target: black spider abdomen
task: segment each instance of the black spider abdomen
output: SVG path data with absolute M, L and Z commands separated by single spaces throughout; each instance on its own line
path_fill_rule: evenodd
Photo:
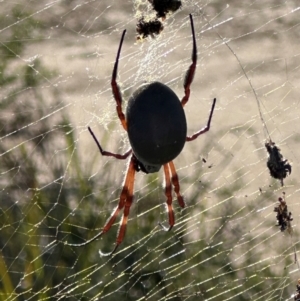
M 130 143 L 134 153 L 138 160 L 145 165 L 160 166 L 169 162 L 176 158 L 182 150 L 186 141 L 187 127 L 185 115 L 182 105 L 176 94 L 170 88 L 163 84 L 158 82 L 143 85 L 135 91 L 129 100 L 126 112 L 127 128 Z

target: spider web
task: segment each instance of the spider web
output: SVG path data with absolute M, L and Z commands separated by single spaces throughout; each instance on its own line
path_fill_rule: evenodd
M 1 300 L 145 300 L 293 300 L 300 272 L 298 260 L 299 252 L 299 154 L 299 68 L 300 64 L 299 39 L 300 7 L 298 1 L 183 1 L 182 9 L 166 18 L 163 30 L 159 36 L 137 43 L 135 28 L 138 17 L 153 14 L 149 1 L 44 1 L 5 1 L 1 3 L 0 79 L 1 85 L 0 194 L 0 292 Z M 127 137 L 118 120 L 110 85 L 112 69 L 122 31 L 127 29 L 119 66 L 119 82 L 123 93 L 125 109 L 128 97 L 143 82 L 158 80 L 168 85 L 182 98 L 184 74 L 191 62 L 192 40 L 188 13 L 193 13 L 198 50 L 198 62 L 190 99 L 185 108 L 190 135 L 206 124 L 213 97 L 218 99 L 210 131 L 189 143 L 175 161 L 186 208 L 180 209 L 174 195 L 175 227 L 167 233 L 157 223 L 168 224 L 162 172 L 147 175 L 140 172 L 136 174 L 134 203 L 131 209 L 125 239 L 112 257 L 101 257 L 98 251 L 108 252 L 113 249 L 118 227 L 118 222 L 101 238 L 82 248 L 68 247 L 64 242 L 81 243 L 98 233 L 117 204 L 127 162 L 101 156 L 87 129 L 91 126 L 105 150 L 122 153 L 129 148 Z M 264 144 L 271 139 L 292 165 L 292 173 L 281 183 L 271 177 L 266 164 L 268 155 Z M 276 225 L 275 207 L 284 191 L 289 212 L 293 214 L 292 228 L 282 232 Z

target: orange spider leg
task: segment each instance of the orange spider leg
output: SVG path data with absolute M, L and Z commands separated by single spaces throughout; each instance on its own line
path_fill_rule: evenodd
M 160 223 L 159 223 L 162 228 L 166 231 L 170 231 L 173 227 L 175 223 L 175 219 L 174 214 L 172 203 L 172 189 L 170 175 L 169 167 L 169 163 L 163 165 L 164 169 L 165 179 L 165 194 L 167 198 L 166 202 L 167 206 L 168 213 L 169 219 L 169 228 L 167 228 Z
M 179 202 L 180 207 L 184 208 L 185 207 L 185 203 L 183 198 L 180 193 L 180 188 L 178 176 L 174 165 L 173 161 L 171 161 L 168 163 L 171 171 L 171 180 L 174 187 L 174 190 L 177 196 L 178 204 Z
M 80 244 L 73 244 L 65 243 L 66 245 L 75 247 L 79 247 L 84 246 L 94 241 L 110 230 L 111 227 L 114 223 L 120 211 L 125 207 L 122 222 L 119 233 L 117 238 L 116 245 L 112 252 L 107 254 L 99 253 L 104 256 L 113 254 L 119 245 L 123 240 L 125 233 L 127 221 L 128 216 L 133 197 L 134 174 L 135 174 L 134 160 L 132 156 L 130 161 L 125 180 L 122 191 L 120 195 L 119 203 L 104 226 L 101 232 L 96 235 L 92 238 Z
M 134 178 L 136 169 L 135 168 L 135 159 L 132 155 L 127 172 L 126 179 L 121 193 L 119 205 L 122 201 L 122 206 L 124 207 L 123 216 L 120 225 L 115 247 L 112 252 L 107 255 L 109 255 L 113 254 L 122 242 L 124 238 L 126 231 L 127 223 L 131 205 L 132 205 L 133 200 Z M 109 230 L 108 228 L 107 231 Z
M 209 131 L 210 127 L 210 125 L 214 110 L 216 102 L 216 98 L 214 98 L 210 113 L 208 121 L 206 126 L 191 136 L 186 137 L 186 141 L 190 141 L 194 140 L 199 136 L 203 134 L 208 131 Z
M 118 64 L 122 46 L 124 39 L 126 31 L 127 30 L 124 30 L 122 35 L 117 54 L 112 75 L 111 84 L 113 95 L 116 101 L 116 108 L 118 116 L 121 122 L 124 129 L 127 130 L 127 124 L 124 113 L 123 114 L 122 107 L 122 98 L 119 86 L 118 85 L 116 80 L 117 76 Z
M 189 68 L 185 76 L 184 85 L 184 90 L 185 94 L 181 101 L 183 108 L 187 102 L 188 102 L 190 94 L 190 86 L 193 80 L 196 68 L 197 60 L 197 50 L 195 34 L 193 21 L 192 16 L 190 13 L 190 19 L 192 34 L 193 40 L 192 59 L 192 63 Z

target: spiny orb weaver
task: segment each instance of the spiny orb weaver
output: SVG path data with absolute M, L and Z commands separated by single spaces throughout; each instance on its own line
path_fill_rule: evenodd
M 128 104 L 125 116 L 122 110 L 122 97 L 116 79 L 119 59 L 126 30 L 124 30 L 120 41 L 112 75 L 111 85 L 116 105 L 117 114 L 125 131 L 127 131 L 131 147 L 128 151 L 123 154 L 117 154 L 106 151 L 102 148 L 96 137 L 89 126 L 88 129 L 103 156 L 109 156 L 119 159 L 126 159 L 131 155 L 123 187 L 120 196 L 118 206 L 116 207 L 100 233 L 83 243 L 71 246 L 83 246 L 88 244 L 95 240 L 105 233 L 109 231 L 120 211 L 124 210 L 115 246 L 112 252 L 106 255 L 113 254 L 124 239 L 129 213 L 133 200 L 134 179 L 135 173 L 141 170 L 146 173 L 151 173 L 158 172 L 163 165 L 165 180 L 165 192 L 169 223 L 168 229 L 162 226 L 164 230 L 170 231 L 175 223 L 175 219 L 172 204 L 172 184 L 180 207 L 184 208 L 185 204 L 182 196 L 180 192 L 179 180 L 172 160 L 178 156 L 182 150 L 186 141 L 192 141 L 209 130 L 212 117 L 215 106 L 216 99 L 214 99 L 206 126 L 191 136 L 187 136 L 187 125 L 185 115 L 183 108 L 188 101 L 190 94 L 190 88 L 195 72 L 197 60 L 197 49 L 192 15 L 190 15 L 190 21 L 193 41 L 192 58 L 192 62 L 186 74 L 184 84 L 184 95 L 181 101 L 169 87 L 159 82 L 154 82 L 143 85 L 136 90 L 130 98 Z

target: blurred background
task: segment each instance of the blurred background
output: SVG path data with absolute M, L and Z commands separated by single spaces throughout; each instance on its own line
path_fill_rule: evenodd
M 299 250 L 299 158 L 298 144 L 300 140 L 299 75 L 300 58 L 299 43 L 300 5 L 298 1 L 198 1 L 186 0 L 178 10 L 159 19 L 163 26 L 161 33 L 138 39 L 135 26 L 143 16 L 145 21 L 157 18 L 150 1 L 72 0 L 49 1 L 43 0 L 5 0 L 1 2 L 0 35 L 0 296 L 1 300 L 170 300 L 293 300 L 300 272 L 298 260 Z M 140 172 L 136 174 L 134 200 L 130 213 L 125 239 L 112 257 L 101 257 L 99 251 L 108 252 L 113 249 L 118 230 L 118 222 L 101 238 L 82 248 L 70 247 L 64 243 L 81 243 L 98 234 L 118 202 L 127 165 L 126 161 L 102 156 L 87 129 L 90 125 L 105 150 L 121 153 L 129 148 L 129 142 L 117 116 L 110 84 L 113 67 L 122 31 L 127 29 L 119 63 L 118 82 L 122 90 L 124 112 L 128 98 L 144 82 L 160 81 L 172 88 L 181 100 L 184 94 L 183 88 L 184 76 L 191 62 L 192 40 L 189 15 L 193 14 L 198 51 L 198 61 L 190 98 L 185 108 L 189 136 L 206 125 L 213 98 L 218 98 L 210 131 L 189 143 L 175 161 L 181 188 L 187 206 L 182 210 L 173 195 L 176 223 L 171 232 L 164 232 L 158 223 L 168 224 L 165 202 L 163 171 L 147 175 Z M 281 182 L 272 178 L 266 164 L 269 157 L 264 144 L 272 139 L 292 166 L 292 173 Z M 278 226 L 274 209 L 283 193 L 293 220 L 284 232 Z

